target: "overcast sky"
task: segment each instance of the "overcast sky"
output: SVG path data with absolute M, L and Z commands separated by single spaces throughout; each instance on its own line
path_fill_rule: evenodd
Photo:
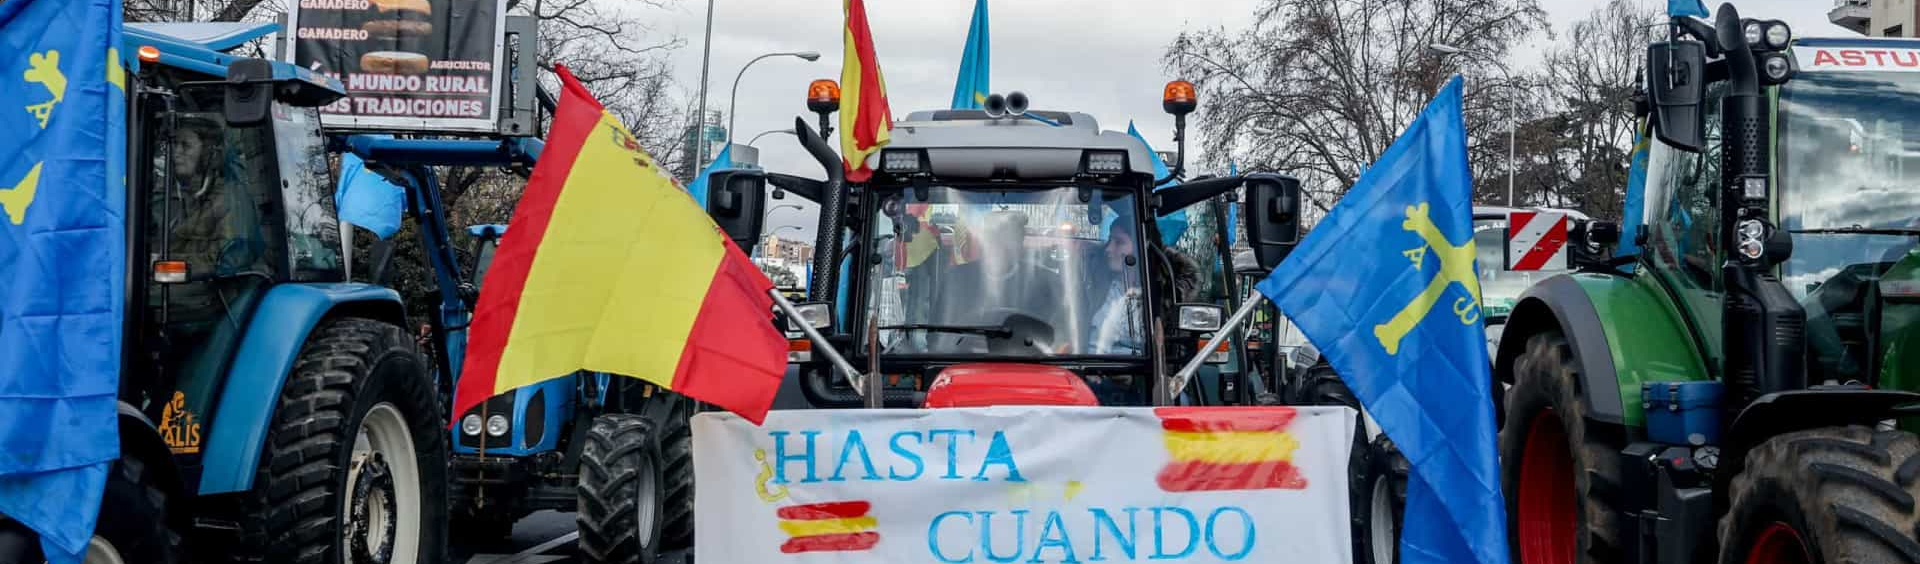
M 1172 120 L 1160 109 L 1159 90 L 1170 78 L 1159 62 L 1165 46 L 1182 30 L 1218 27 L 1242 29 L 1261 0 L 989 0 L 992 44 L 991 86 L 995 92 L 1025 91 L 1038 109 L 1082 111 L 1093 115 L 1104 129 L 1124 131 L 1131 119 L 1157 150 L 1172 150 Z M 708 108 L 726 111 L 736 74 L 752 58 L 770 52 L 817 51 L 823 56 L 813 63 L 790 57 L 770 58 L 753 65 L 738 85 L 736 142 L 743 143 L 762 131 L 790 128 L 795 116 L 807 116 L 803 94 L 810 79 L 839 77 L 842 47 L 841 0 L 715 0 Z M 950 99 L 975 0 L 865 0 L 894 116 L 902 119 L 912 110 L 945 108 Z M 700 84 L 703 30 L 708 0 L 678 0 L 678 4 L 645 13 L 657 22 L 657 32 L 678 35 L 687 43 L 673 55 L 674 73 L 691 93 Z M 1738 3 L 1744 16 L 1784 19 L 1803 36 L 1853 35 L 1825 20 L 1830 0 L 1744 0 Z M 759 139 L 762 166 L 771 170 L 820 178 L 820 170 L 790 136 L 775 134 Z M 1540 0 L 1557 34 L 1604 3 L 1600 0 Z M 804 211 L 778 209 L 768 225 L 803 224 L 802 237 L 810 238 L 815 216 L 810 206 Z M 1517 50 L 1516 64 L 1537 65 L 1539 49 Z

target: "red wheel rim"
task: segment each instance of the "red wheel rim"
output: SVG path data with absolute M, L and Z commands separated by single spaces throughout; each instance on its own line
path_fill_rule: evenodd
M 1806 564 L 1813 562 L 1806 544 L 1800 535 L 1793 527 L 1781 522 L 1774 522 L 1761 531 L 1757 537 L 1745 560 L 1746 564 Z
M 1576 561 L 1579 520 L 1572 459 L 1567 437 L 1558 418 L 1550 408 L 1536 415 L 1530 423 L 1521 455 L 1517 497 L 1516 518 L 1520 564 L 1571 564 Z

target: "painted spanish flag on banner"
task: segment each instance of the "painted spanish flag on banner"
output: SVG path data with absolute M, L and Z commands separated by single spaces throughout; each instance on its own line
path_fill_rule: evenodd
M 845 20 L 843 63 L 841 81 L 843 92 L 839 126 L 842 154 L 850 182 L 865 182 L 872 173 L 865 160 L 889 142 L 893 119 L 886 96 L 884 81 L 876 55 L 863 0 L 844 0 Z
M 664 173 L 631 135 L 564 67 L 555 67 L 564 85 L 546 146 L 515 210 L 511 231 L 504 235 L 478 301 L 451 418 L 497 394 L 581 370 L 599 371 L 638 378 L 734 412 L 758 424 L 765 417 L 785 369 L 787 342 L 771 323 L 771 283 L 718 228 L 699 205 Z
M 1288 407 L 1227 408 L 1164 407 L 1153 410 L 1161 422 L 1164 443 L 1170 458 L 1155 480 L 1164 492 L 1277 489 L 1305 489 L 1308 483 L 1293 463 L 1293 454 L 1301 445 L 1288 431 L 1297 411 Z

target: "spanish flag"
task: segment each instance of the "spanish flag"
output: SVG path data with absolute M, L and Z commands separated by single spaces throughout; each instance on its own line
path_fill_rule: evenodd
M 1168 407 L 1154 409 L 1161 420 L 1170 461 L 1157 475 L 1157 484 L 1165 492 L 1271 489 L 1305 489 L 1308 483 L 1291 461 L 1300 443 L 1286 431 L 1297 413 L 1291 407 L 1249 407 L 1219 408 Z
M 873 548 L 879 541 L 876 519 L 868 514 L 872 504 L 866 501 L 846 501 L 790 506 L 777 509 L 778 527 L 790 537 L 780 547 L 781 552 L 789 554 L 810 552 L 863 551 Z
M 771 283 L 640 146 L 633 136 L 562 66 L 555 66 L 564 86 L 546 146 L 515 210 L 512 229 L 502 239 L 478 301 L 453 408 L 455 417 L 496 394 L 581 370 L 598 371 L 634 377 L 732 411 L 756 423 L 762 422 L 785 370 L 787 342 L 771 322 Z
M 845 22 L 843 61 L 841 81 L 843 90 L 840 126 L 841 151 L 850 181 L 863 182 L 870 178 L 872 170 L 866 164 L 867 159 L 890 141 L 892 118 L 885 92 L 884 82 L 876 56 L 863 0 L 844 0 Z

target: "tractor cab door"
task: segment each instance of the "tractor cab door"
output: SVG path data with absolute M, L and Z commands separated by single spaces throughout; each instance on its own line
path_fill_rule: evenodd
M 143 177 L 135 184 L 139 230 L 137 254 L 144 254 L 151 269 L 144 275 L 139 333 L 155 382 L 148 410 L 156 417 L 173 451 L 183 454 L 199 452 L 198 416 L 209 412 L 222 379 L 259 300 L 277 283 L 339 281 L 344 279 L 338 226 L 326 177 L 327 161 L 315 111 L 274 103 L 270 119 L 254 125 L 232 126 L 223 118 L 223 92 L 217 87 L 180 86 L 181 82 L 205 79 L 169 68 L 155 73 L 161 87 L 173 91 L 171 111 L 163 98 L 140 103 L 145 161 L 130 168 Z

